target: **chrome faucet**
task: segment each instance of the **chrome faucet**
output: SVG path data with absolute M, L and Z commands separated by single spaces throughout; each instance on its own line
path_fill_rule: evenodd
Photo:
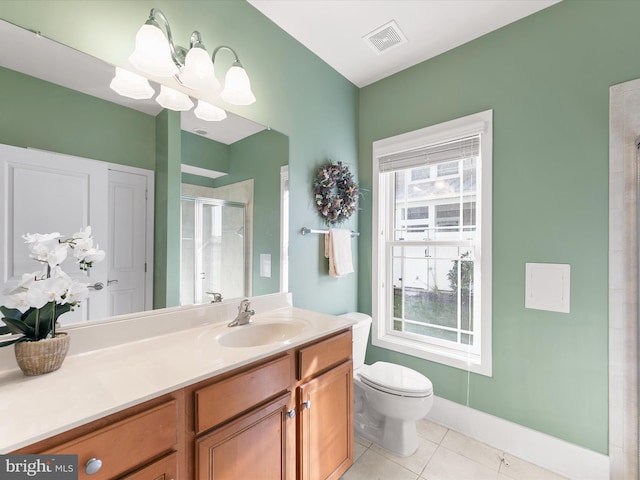
M 222 302 L 223 298 L 221 293 L 210 291 L 205 292 L 209 295 L 213 296 L 212 297 L 211 303 L 217 303 Z
M 251 316 L 255 314 L 255 311 L 249 309 L 250 305 L 250 301 L 247 299 L 242 300 L 238 309 L 238 315 L 233 321 L 228 324 L 228 327 L 232 327 L 240 325 L 244 325 L 248 324 L 252 322 Z

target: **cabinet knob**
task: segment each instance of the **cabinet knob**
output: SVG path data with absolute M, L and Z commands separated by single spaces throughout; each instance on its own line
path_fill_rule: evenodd
M 286 412 L 286 416 L 290 419 L 291 419 L 295 418 L 296 414 L 295 410 L 291 409 L 293 410 L 289 410 Z
M 311 401 L 309 400 L 302 402 L 302 408 L 310 409 L 311 407 Z
M 96 458 L 92 458 L 87 461 L 87 462 L 85 466 L 85 473 L 88 475 L 92 475 L 96 473 L 100 470 L 102 466 L 102 462 L 100 459 Z

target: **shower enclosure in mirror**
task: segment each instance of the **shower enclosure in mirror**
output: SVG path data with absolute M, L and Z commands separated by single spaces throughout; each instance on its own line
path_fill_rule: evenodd
M 181 200 L 181 272 L 180 299 L 182 305 L 196 304 L 212 301 L 217 301 L 221 298 L 234 298 L 248 295 L 245 266 L 246 246 L 245 238 L 246 224 L 246 204 L 208 198 L 194 198 L 183 196 Z

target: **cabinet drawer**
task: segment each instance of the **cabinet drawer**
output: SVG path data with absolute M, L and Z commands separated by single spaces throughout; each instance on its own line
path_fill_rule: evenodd
M 200 433 L 213 427 L 288 389 L 292 383 L 292 357 L 287 355 L 247 371 L 195 391 L 196 411 L 196 434 Z
M 134 473 L 121 478 L 121 480 L 178 480 L 177 468 L 178 457 L 176 451 L 135 472 Z
M 174 448 L 177 442 L 177 422 L 176 401 L 171 401 L 108 426 L 48 450 L 52 454 L 78 454 L 79 479 L 106 479 L 113 478 L 144 464 L 154 458 Z M 97 473 L 90 475 L 85 474 L 85 466 L 92 457 L 98 459 L 102 462 L 102 466 Z
M 309 378 L 331 367 L 351 358 L 352 354 L 352 337 L 351 330 L 349 330 L 325 340 L 307 347 L 300 349 L 298 353 L 298 365 L 297 380 Z

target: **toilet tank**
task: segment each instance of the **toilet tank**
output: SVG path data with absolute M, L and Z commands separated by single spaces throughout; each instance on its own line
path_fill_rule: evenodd
M 372 322 L 372 318 L 368 315 L 357 312 L 352 312 L 341 315 L 342 316 L 358 322 L 352 326 L 353 348 L 353 366 L 354 370 L 364 365 L 367 343 Z

